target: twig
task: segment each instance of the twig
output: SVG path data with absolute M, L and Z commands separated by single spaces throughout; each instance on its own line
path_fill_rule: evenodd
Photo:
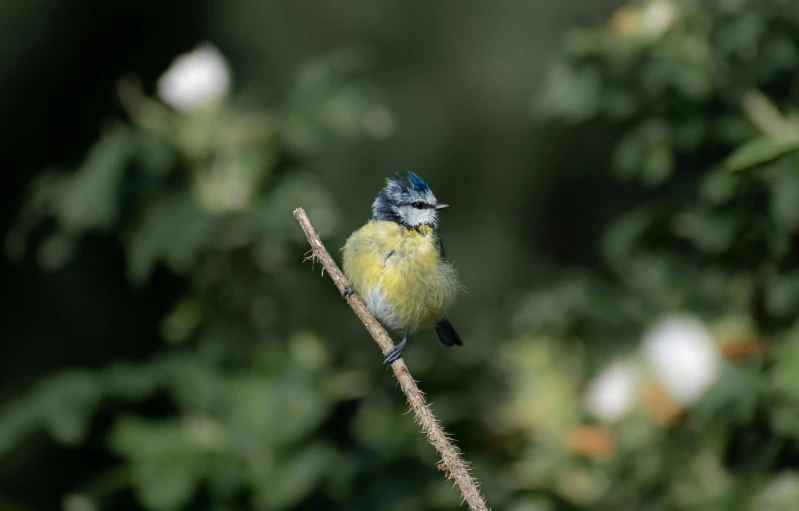
M 391 364 L 396 377 L 419 424 L 431 445 L 436 449 L 442 460 L 438 467 L 450 478 L 454 479 L 464 499 L 468 504 L 471 511 L 488 511 L 486 503 L 479 489 L 478 483 L 471 477 L 467 463 L 463 459 L 459 450 L 451 441 L 427 404 L 423 394 L 401 358 Z M 292 212 L 300 224 L 312 248 L 313 255 L 325 268 L 341 293 L 348 286 L 348 282 L 336 263 L 325 248 L 302 207 Z M 348 302 L 355 313 L 363 323 L 384 354 L 394 347 L 394 343 L 379 322 L 369 313 L 360 297 L 356 294 L 349 297 Z

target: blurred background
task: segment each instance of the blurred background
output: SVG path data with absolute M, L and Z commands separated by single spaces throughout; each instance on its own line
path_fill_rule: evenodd
M 439 510 L 459 508 L 460 497 L 436 466 L 438 458 L 408 414 L 403 397 L 374 343 L 318 267 L 302 261 L 308 245 L 290 212 L 303 206 L 334 257 L 349 234 L 369 219 L 372 200 L 389 175 L 411 169 L 452 207 L 443 213 L 440 232 L 468 290 L 449 316 L 465 340 L 464 348 L 444 350 L 430 331 L 420 334 L 404 359 L 442 421 L 464 451 L 492 509 L 516 511 L 605 510 L 723 510 L 794 511 L 799 509 L 799 283 L 799 79 L 799 13 L 793 0 L 545 0 L 533 2 L 399 2 L 351 0 L 335 2 L 35 0 L 0 4 L 0 163 L 6 176 L 0 206 L 3 235 L 0 367 L 0 511 L 199 510 Z

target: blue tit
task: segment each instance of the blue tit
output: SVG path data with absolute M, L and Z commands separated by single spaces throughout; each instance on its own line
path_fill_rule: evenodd
M 358 293 L 371 313 L 387 327 L 405 334 L 403 340 L 386 354 L 384 363 L 390 363 L 400 358 L 410 335 L 423 328 L 433 326 L 440 341 L 446 348 L 455 345 L 462 346 L 462 341 L 445 314 L 461 290 L 455 267 L 446 259 L 442 242 L 437 232 L 439 211 L 449 206 L 439 202 L 423 179 L 410 171 L 407 178 L 398 174 L 388 180 L 372 205 L 373 219 L 350 236 L 343 248 L 343 270 L 352 285 L 342 294 Z

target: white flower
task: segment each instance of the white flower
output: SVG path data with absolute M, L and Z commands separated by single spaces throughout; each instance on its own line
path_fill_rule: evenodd
M 615 362 L 606 369 L 589 384 L 584 398 L 587 409 L 600 419 L 610 422 L 618 420 L 630 410 L 636 400 L 636 389 L 640 374 L 639 366 L 633 361 Z
M 643 11 L 642 22 L 642 27 L 646 33 L 656 36 L 663 34 L 671 25 L 675 17 L 675 8 L 672 2 L 668 0 L 654 0 L 647 5 Z
M 230 84 L 230 74 L 228 65 L 224 57 L 217 48 L 207 42 L 189 53 L 182 55 L 175 59 L 170 67 L 159 79 L 157 85 L 157 94 L 166 103 L 181 112 L 188 112 L 200 107 L 220 101 L 227 95 Z
M 668 318 L 658 324 L 645 335 L 643 341 L 643 349 L 645 357 L 654 370 L 656 375 L 672 398 L 682 405 L 690 405 L 698 399 L 707 387 L 715 381 L 718 375 L 720 362 L 717 350 L 705 325 L 694 317 L 681 315 Z
M 640 38 L 644 40 L 655 40 L 668 31 L 678 14 L 677 7 L 672 0 L 653 0 L 643 5 L 626 4 L 615 11 L 609 22 L 611 31 L 617 35 L 624 38 L 631 37 Z

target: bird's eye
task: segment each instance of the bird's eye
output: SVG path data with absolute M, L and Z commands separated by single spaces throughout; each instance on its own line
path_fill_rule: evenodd
M 413 204 L 412 202 L 412 207 L 416 208 L 417 209 L 422 209 L 425 207 L 425 203 L 423 202 L 414 202 Z

